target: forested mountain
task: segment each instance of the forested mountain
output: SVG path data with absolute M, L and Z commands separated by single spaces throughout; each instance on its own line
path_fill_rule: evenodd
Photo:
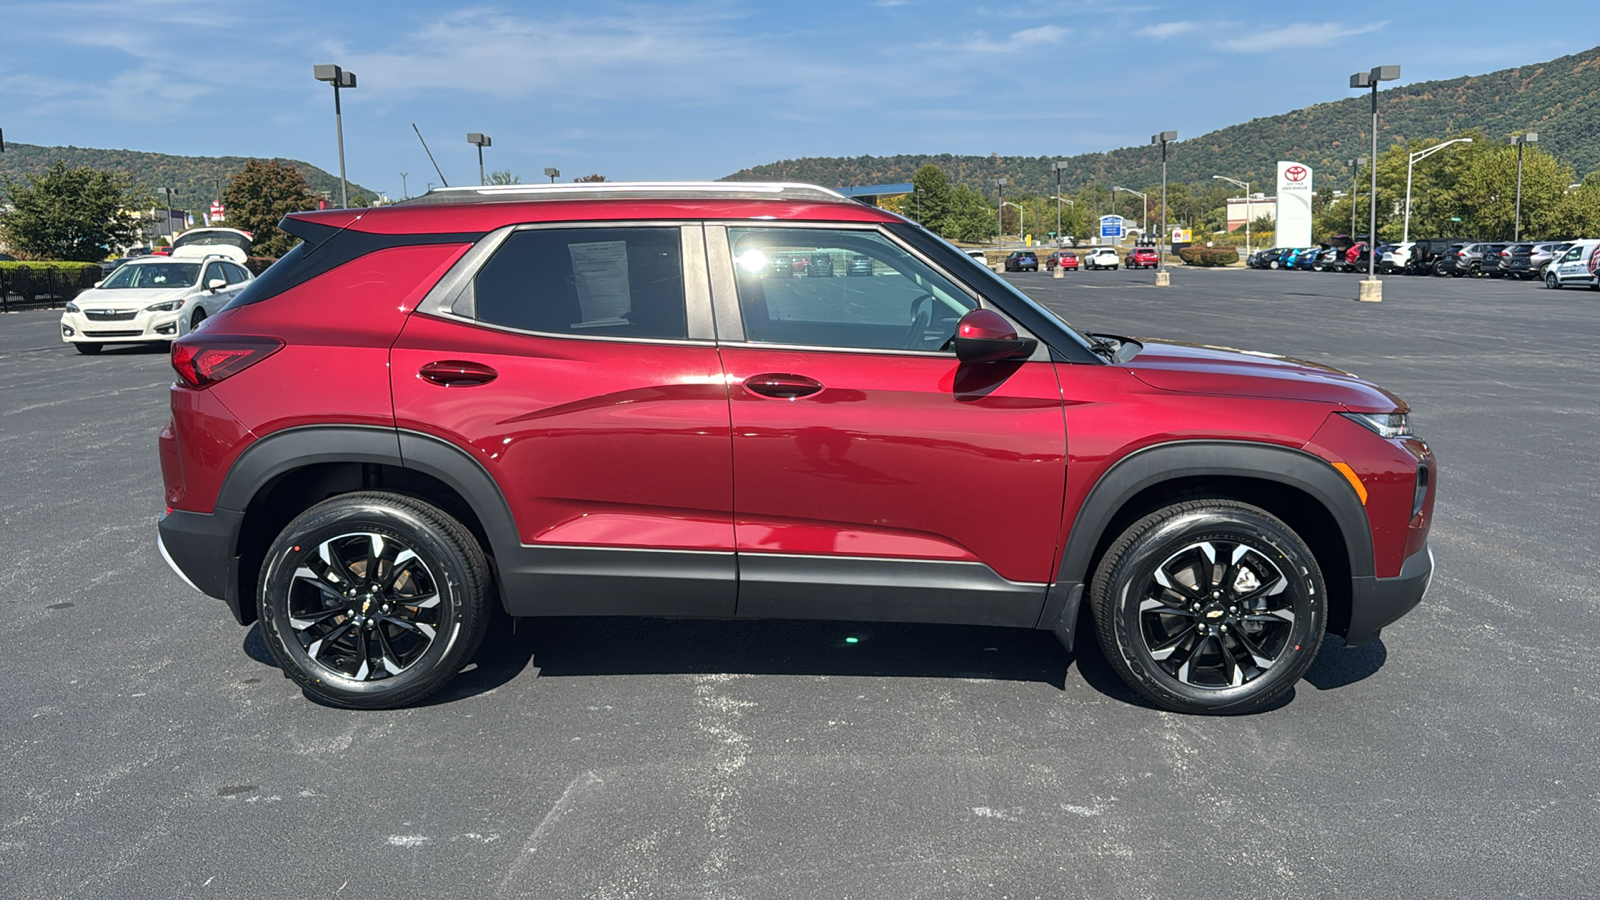
M 191 157 L 127 150 L 110 150 L 70 147 L 47 147 L 8 143 L 4 153 L 0 153 L 0 174 L 19 181 L 25 176 L 42 174 L 58 159 L 65 161 L 69 167 L 87 166 L 98 170 L 125 172 L 153 193 L 162 188 L 174 188 L 173 207 L 199 213 L 217 199 L 230 178 L 244 167 L 246 157 Z M 336 205 L 339 197 L 339 178 L 305 162 L 279 158 L 277 162 L 296 167 L 306 179 L 313 192 L 327 191 Z M 366 206 L 378 196 L 374 193 L 351 182 L 347 187 L 351 206 Z
M 1574 168 L 1579 178 L 1600 168 L 1600 52 L 1600 47 L 1543 63 L 1474 76 L 1383 89 L 1380 100 L 1380 150 L 1396 142 L 1433 140 L 1472 128 L 1497 139 L 1525 131 L 1539 131 L 1542 148 Z M 1199 182 L 1218 174 L 1253 182 L 1272 194 L 1277 160 L 1290 159 L 1308 163 L 1327 177 L 1341 177 L 1344 159 L 1370 154 L 1370 96 L 1352 92 L 1350 97 L 1228 127 L 1169 145 L 1168 181 Z M 1016 157 L 929 154 L 880 157 L 790 159 L 733 173 L 726 180 L 783 180 L 838 186 L 909 182 L 922 164 L 937 165 L 952 181 L 992 194 L 996 177 L 1009 178 L 1008 192 L 1040 194 L 1055 186 L 1051 163 L 1059 157 Z M 1160 147 L 1143 146 L 1067 157 L 1070 167 L 1062 173 L 1062 187 L 1073 190 L 1088 184 L 1146 186 L 1160 181 Z

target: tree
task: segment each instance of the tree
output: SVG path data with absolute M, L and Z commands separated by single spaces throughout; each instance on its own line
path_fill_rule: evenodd
M 487 183 L 491 185 L 506 185 L 521 184 L 520 176 L 516 176 L 509 170 L 491 171 L 488 176 Z
M 1547 238 L 1577 237 L 1600 234 L 1600 171 L 1586 177 L 1580 186 L 1563 194 L 1547 221 L 1539 226 L 1538 234 Z
M 936 231 L 945 237 L 970 243 L 987 241 L 995 235 L 996 222 L 994 210 L 980 194 L 965 185 L 959 185 L 951 191 L 949 209 Z
M 950 211 L 951 191 L 948 179 L 942 170 L 930 164 L 919 167 L 912 180 L 914 190 L 912 196 L 902 203 L 902 209 L 909 218 L 929 226 L 940 233 L 944 233 L 936 224 L 946 219 Z
M 1466 166 L 1456 184 L 1456 202 L 1463 210 L 1469 233 L 1487 239 L 1510 240 L 1515 233 L 1517 162 L 1517 149 L 1511 146 L 1500 146 L 1475 155 Z M 1524 147 L 1521 200 L 1522 236 L 1527 237 L 1546 233 L 1567 188 L 1573 181 L 1573 171 L 1534 144 Z
M 253 254 L 276 258 L 287 252 L 297 243 L 297 239 L 278 228 L 278 223 L 286 214 L 313 209 L 316 204 L 307 182 L 297 168 L 272 160 L 249 159 L 241 171 L 231 179 L 223 192 L 222 200 L 227 210 L 227 225 L 252 233 Z
M 606 182 L 607 178 L 603 175 L 597 174 L 592 174 L 580 177 L 574 179 L 574 183 Z
M 0 217 L 0 234 L 18 256 L 34 259 L 91 262 L 105 258 L 114 246 L 135 244 L 143 237 L 136 210 L 145 207 L 151 198 L 124 174 L 102 171 L 83 166 L 69 169 L 64 160 L 57 160 L 45 174 L 32 178 L 26 187 L 3 176 L 4 194 L 14 209 Z

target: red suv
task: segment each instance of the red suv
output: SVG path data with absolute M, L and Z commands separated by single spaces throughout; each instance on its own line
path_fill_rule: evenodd
M 410 704 L 442 686 L 471 659 L 494 614 L 795 618 L 960 623 L 1052 630 L 1070 649 L 1083 602 L 1111 666 L 1150 701 L 1181 712 L 1238 712 L 1272 702 L 1307 670 L 1327 630 L 1362 643 L 1419 603 L 1433 572 L 1427 538 L 1434 501 L 1434 461 L 1398 397 L 1339 370 L 1275 356 L 1076 331 L 952 245 L 900 217 L 812 186 L 576 184 L 445 190 L 392 207 L 291 214 L 282 226 L 303 241 L 173 351 L 172 419 L 159 440 L 168 512 L 159 524 L 161 551 L 191 585 L 226 602 L 241 625 L 256 621 L 282 669 L 312 696 L 347 708 Z
M 1158 267 L 1160 261 L 1156 249 L 1145 247 L 1138 247 L 1129 251 L 1125 259 L 1125 267 L 1130 268 Z

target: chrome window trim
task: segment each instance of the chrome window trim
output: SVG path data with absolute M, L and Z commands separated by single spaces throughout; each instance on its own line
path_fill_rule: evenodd
M 783 228 L 872 232 L 939 275 L 958 291 L 976 302 L 979 308 L 989 309 L 1001 314 L 1016 328 L 1018 336 L 1037 341 L 1035 352 L 1023 362 L 1050 361 L 1049 347 L 1043 341 L 1001 310 L 981 293 L 937 263 L 902 241 L 880 223 L 800 222 L 781 220 L 718 219 L 705 221 L 707 262 L 711 275 L 712 299 L 715 310 L 719 345 L 749 349 L 785 349 L 918 356 L 956 357 L 954 351 L 833 347 L 746 341 L 727 227 Z
M 713 346 L 715 340 L 708 272 L 705 261 L 705 235 L 701 223 L 678 220 L 618 220 L 598 221 L 522 223 L 504 226 L 486 235 L 456 262 L 416 306 L 416 312 L 501 332 L 560 340 L 595 341 L 634 344 L 640 343 L 691 346 Z M 523 329 L 478 319 L 475 314 L 474 288 L 476 275 L 511 234 L 521 231 L 570 230 L 581 228 L 677 228 L 679 233 L 687 338 L 657 338 L 556 333 Z M 463 299 L 467 299 L 469 313 L 459 312 L 456 307 Z

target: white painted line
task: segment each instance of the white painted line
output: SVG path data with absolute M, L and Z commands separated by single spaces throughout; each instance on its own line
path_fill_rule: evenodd
M 510 869 L 497 890 L 497 896 L 523 896 L 522 892 L 513 890 L 542 840 L 577 803 L 582 798 L 598 789 L 605 782 L 591 771 L 584 771 L 567 786 L 562 795 L 537 826 L 515 858 Z

